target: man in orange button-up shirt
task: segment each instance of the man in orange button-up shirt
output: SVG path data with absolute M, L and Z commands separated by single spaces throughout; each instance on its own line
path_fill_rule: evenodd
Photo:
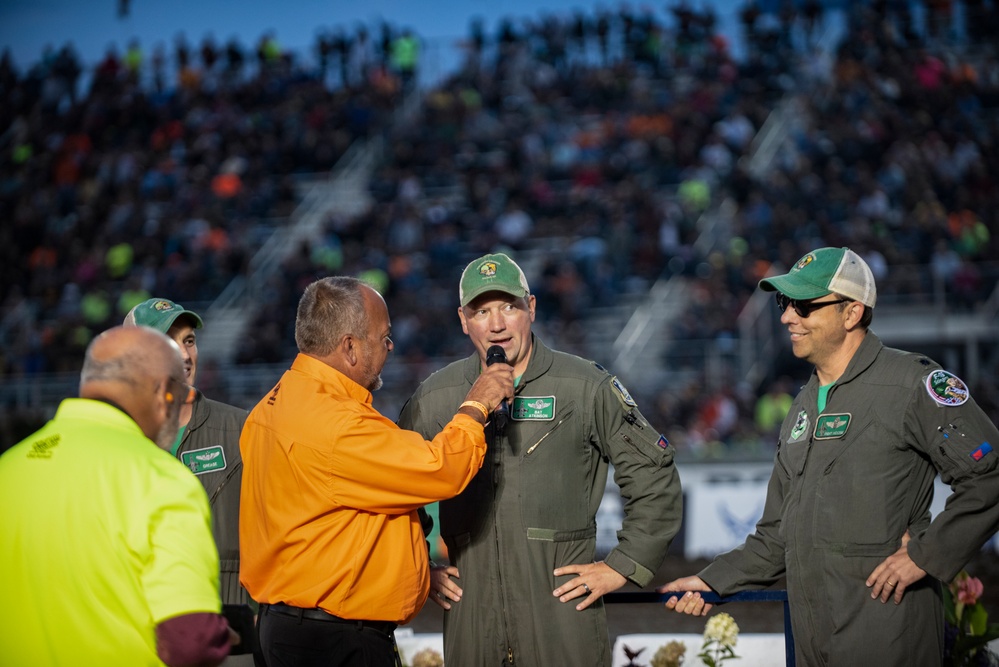
M 372 392 L 382 385 L 380 374 L 392 346 L 390 318 L 383 298 L 373 289 L 355 278 L 336 277 L 320 279 L 307 287 L 297 309 L 296 340 L 300 353 L 275 387 L 251 411 L 239 440 L 244 466 L 240 515 L 241 582 L 260 606 L 260 642 L 270 664 L 382 667 L 396 664 L 393 630 L 417 615 L 429 592 L 429 562 L 417 508 L 459 494 L 480 468 L 486 449 L 483 426 L 495 407 L 513 394 L 512 367 L 498 363 L 483 372 L 442 432 L 430 442 L 415 432 L 402 430 L 372 407 Z

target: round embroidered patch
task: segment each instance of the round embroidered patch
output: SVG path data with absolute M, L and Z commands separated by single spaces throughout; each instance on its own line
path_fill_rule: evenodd
M 966 384 L 954 374 L 943 370 L 936 370 L 926 378 L 926 386 L 929 396 L 939 404 L 947 406 L 957 406 L 965 403 L 970 397 L 970 392 Z

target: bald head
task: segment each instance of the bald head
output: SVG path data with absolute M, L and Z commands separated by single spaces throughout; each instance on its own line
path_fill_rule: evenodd
M 159 440 L 167 436 L 172 424 L 175 438 L 177 414 L 182 401 L 183 363 L 177 345 L 164 334 L 145 326 L 120 326 L 108 330 L 96 337 L 87 348 L 81 376 L 79 393 L 81 398 L 101 400 L 118 406 L 132 418 L 149 438 L 164 446 Z

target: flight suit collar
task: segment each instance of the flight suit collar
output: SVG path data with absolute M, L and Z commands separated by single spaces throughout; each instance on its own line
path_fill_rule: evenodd
M 196 389 L 196 393 L 192 408 L 191 418 L 186 426 L 186 433 L 197 429 L 207 421 L 210 415 L 210 408 L 204 400 L 204 396 L 200 390 Z
M 882 341 L 872 331 L 868 331 L 847 366 L 841 377 L 836 380 L 835 385 L 841 385 L 846 384 L 861 374 L 873 364 L 883 347 Z M 813 370 L 813 379 L 817 385 L 817 376 Z

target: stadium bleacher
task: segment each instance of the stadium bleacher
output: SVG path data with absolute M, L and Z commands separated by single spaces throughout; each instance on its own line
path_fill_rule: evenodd
M 149 59 L 126 48 L 88 69 L 63 48 L 20 73 L 8 56 L 0 60 L 2 107 L 0 328 L 4 446 L 46 417 L 61 397 L 76 391 L 65 379 L 77 369 L 88 340 L 149 294 L 163 294 L 210 315 L 202 336 L 203 390 L 219 399 L 249 406 L 267 390 L 293 352 L 294 308 L 304 283 L 329 272 L 363 275 L 382 286 L 392 312 L 397 348 L 376 401 L 391 416 L 422 376 L 467 351 L 454 314 L 456 276 L 470 258 L 498 247 L 512 249 L 528 270 L 539 304 L 539 333 L 563 349 L 596 359 L 618 373 L 687 458 L 769 457 L 768 435 L 753 422 L 756 403 L 782 375 L 801 382 L 801 369 L 782 346 L 773 309 L 755 293 L 755 283 L 770 267 L 785 267 L 816 245 L 851 245 L 882 270 L 876 332 L 925 350 L 968 377 L 980 402 L 998 417 L 997 293 L 999 61 L 978 27 L 996 19 L 987 5 L 977 24 L 938 26 L 939 16 L 908 15 L 893 4 L 871 3 L 844 14 L 845 35 L 826 45 L 821 15 L 743 11 L 747 57 L 735 61 L 712 16 L 678 4 L 668 15 L 620 10 L 504 23 L 495 35 L 470 34 L 462 67 L 419 88 L 404 89 L 381 40 L 339 29 L 323 34 L 314 57 L 282 51 L 268 34 L 253 48 L 175 45 L 173 68 L 161 52 Z

